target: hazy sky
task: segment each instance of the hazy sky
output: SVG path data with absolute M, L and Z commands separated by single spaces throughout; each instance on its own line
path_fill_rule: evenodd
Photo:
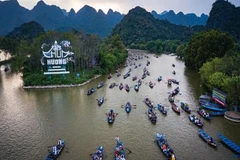
M 96 9 L 96 10 L 101 9 L 106 13 L 108 10 L 110 8 L 121 13 L 127 14 L 129 10 L 137 6 L 140 6 L 144 8 L 148 11 L 150 12 L 154 9 L 157 13 L 161 13 L 165 10 L 170 11 L 168 10 L 172 10 L 176 13 L 180 12 L 181 10 L 184 14 L 189 13 L 194 13 L 198 15 L 202 13 L 209 14 L 210 11 L 213 3 L 216 1 L 214 0 L 44 0 L 45 3 L 49 5 L 56 5 L 63 9 L 66 9 L 68 12 L 72 7 L 76 12 L 86 4 Z M 21 6 L 25 7 L 26 8 L 31 9 L 36 5 L 39 0 L 18 0 Z M 229 0 L 231 3 L 237 6 L 240 6 L 240 0 Z

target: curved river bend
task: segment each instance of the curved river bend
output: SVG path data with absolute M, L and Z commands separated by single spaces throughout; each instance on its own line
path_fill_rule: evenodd
M 177 105 L 182 101 L 187 102 L 191 109 L 195 109 L 198 104 L 198 98 L 201 92 L 199 78 L 196 73 L 186 68 L 183 62 L 177 59 L 174 56 L 162 55 L 157 58 L 149 54 L 149 59 L 151 63 L 147 68 L 150 72 L 150 76 L 146 77 L 138 93 L 133 88 L 135 82 L 131 81 L 133 76 L 140 78 L 143 73 L 143 68 L 146 67 L 147 58 L 140 59 L 135 62 L 137 64 L 141 63 L 142 65 L 136 69 L 132 69 L 131 76 L 126 79 L 122 76 L 117 77 L 115 72 L 112 79 L 107 79 L 107 76 L 103 76 L 81 87 L 52 89 L 32 89 L 26 90 L 22 89 L 22 82 L 19 74 L 5 73 L 1 66 L 0 79 L 0 158 L 2 160 L 36 160 L 45 159 L 48 153 L 47 147 L 57 143 L 58 138 L 63 138 L 66 142 L 66 147 L 58 159 L 61 160 L 86 160 L 91 158 L 90 154 L 94 152 L 100 144 L 104 146 L 107 160 L 113 159 L 113 150 L 116 144 L 115 136 L 119 136 L 125 146 L 134 153 L 127 154 L 127 159 L 132 160 L 147 160 L 166 159 L 154 141 L 156 133 L 161 133 L 165 135 L 178 160 L 208 159 L 206 160 L 227 160 L 234 159 L 234 153 L 223 145 L 219 145 L 217 149 L 210 147 L 198 136 L 198 127 L 189 123 L 187 112 L 182 112 L 179 116 L 169 107 L 167 116 L 163 116 L 157 109 L 157 122 L 155 125 L 150 122 L 146 114 L 148 108 L 143 102 L 144 97 L 148 97 L 155 103 L 161 103 L 167 106 L 171 106 L 167 99 L 168 93 L 178 86 L 173 84 L 171 88 L 167 86 L 166 81 L 169 77 L 181 81 L 179 86 L 181 94 L 176 96 Z M 205 123 L 203 129 L 219 143 L 217 133 L 220 132 L 240 145 L 240 125 L 229 121 L 221 117 L 215 117 L 209 122 L 203 120 Z M 113 82 L 132 85 L 128 94 L 124 89 L 121 91 L 116 87 L 109 90 L 109 85 Z M 106 114 L 112 107 L 118 114 L 114 123 L 110 126 L 106 120 Z M 136 109 L 133 109 L 129 115 L 120 107 L 128 101 L 136 105 Z M 102 81 L 106 82 L 106 86 L 98 90 L 90 96 L 86 94 L 89 89 L 98 85 Z M 96 100 L 101 96 L 105 96 L 106 100 L 103 105 L 99 107 Z M 150 80 L 156 84 L 152 90 L 147 84 Z M 120 69 L 122 74 L 127 73 L 129 67 Z M 164 81 L 157 82 L 157 77 L 161 75 Z M 176 75 L 171 74 L 174 69 L 176 71 Z M 175 68 L 171 67 L 173 63 L 177 66 Z

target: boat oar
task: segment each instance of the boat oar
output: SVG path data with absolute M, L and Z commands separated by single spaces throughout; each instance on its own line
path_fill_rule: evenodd
M 131 153 L 133 152 L 129 149 L 125 147 L 129 152 L 130 153 Z
M 63 147 L 68 150 L 70 149 L 67 147 Z

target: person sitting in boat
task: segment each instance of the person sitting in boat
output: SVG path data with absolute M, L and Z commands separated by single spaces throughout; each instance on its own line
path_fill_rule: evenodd
M 198 125 L 199 121 L 198 119 L 197 119 L 195 119 L 195 123 L 197 123 Z
M 103 155 L 102 156 L 102 151 L 101 150 L 97 150 L 97 153 L 98 157 L 102 157 Z
M 166 144 L 162 144 L 164 145 L 160 148 L 164 151 L 168 150 L 167 149 L 167 145 Z
M 59 137 L 57 148 L 60 149 L 62 144 L 62 142 L 60 138 Z
M 119 146 L 119 152 L 121 152 L 122 154 L 123 150 L 123 146 L 121 146 L 123 145 Z
M 54 145 L 52 151 L 53 155 L 56 156 L 57 154 L 57 146 Z
M 113 120 L 114 117 L 114 113 L 112 109 L 111 108 L 109 115 Z
M 173 150 L 169 147 L 168 148 L 168 152 L 171 154 L 173 154 Z
M 149 118 L 152 119 L 153 117 L 152 113 L 149 113 Z
M 213 143 L 213 138 L 209 136 L 208 135 L 209 143 Z

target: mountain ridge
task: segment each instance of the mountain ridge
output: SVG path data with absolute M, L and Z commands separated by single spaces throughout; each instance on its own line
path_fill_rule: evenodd
M 154 17 L 151 13 L 146 11 L 145 9 L 138 6 L 129 11 L 127 15 L 122 19 L 120 23 L 115 26 L 112 32 L 113 35 L 118 34 L 126 46 L 129 46 L 133 44 L 144 44 L 148 42 L 148 41 L 157 40 L 173 40 L 188 41 L 190 37 L 197 29 L 201 30 L 205 27 L 199 28 L 192 28 L 180 25 L 177 25 L 173 24 L 166 20 L 161 20 L 154 18 Z
M 106 14 L 100 9 L 97 12 L 95 8 L 85 4 L 85 6 L 76 11 L 72 8 L 69 12 L 55 5 L 49 5 L 45 3 L 45 2 L 41 0 L 37 2 L 35 6 L 30 10 L 23 7 L 19 4 L 17 0 L 10 0 L 8 1 L 0 1 L 0 15 L 7 15 L 5 16 L 1 16 L 0 21 L 1 26 L 0 27 L 0 36 L 4 36 L 15 28 L 26 22 L 35 21 L 42 25 L 46 31 L 51 30 L 56 30 L 60 28 L 74 28 L 78 30 L 83 30 L 89 33 L 97 34 L 102 37 L 104 37 L 110 34 L 113 27 L 121 21 L 124 15 L 117 11 L 114 11 L 110 8 Z M 162 16 L 166 16 L 170 12 L 164 11 L 160 14 L 155 13 L 155 17 Z

